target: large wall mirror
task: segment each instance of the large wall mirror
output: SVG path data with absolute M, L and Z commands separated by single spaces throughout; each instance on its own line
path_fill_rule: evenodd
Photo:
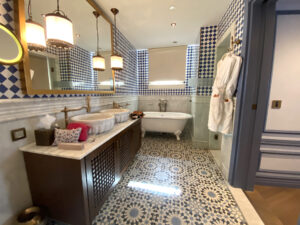
M 47 45 L 47 48 L 43 51 L 28 50 L 26 42 L 25 27 L 25 20 L 29 18 L 27 9 L 29 0 L 18 0 L 19 4 L 19 13 L 20 31 L 23 44 L 26 45 L 25 49 L 24 72 L 25 75 L 27 94 L 51 94 L 74 93 L 115 93 L 115 87 L 114 71 L 110 69 L 110 58 L 112 50 L 112 25 L 108 18 L 103 14 L 93 0 L 64 0 L 60 1 L 60 9 L 66 14 L 73 24 L 73 30 L 74 46 L 69 49 L 60 48 Z M 45 27 L 45 23 L 43 15 L 54 11 L 57 7 L 57 0 L 42 1 L 36 0 L 31 0 L 32 16 L 33 20 Z M 98 17 L 99 39 L 99 47 L 101 55 L 105 57 L 106 67 L 105 71 L 98 71 L 93 69 L 93 57 L 97 49 L 96 17 L 92 12 L 96 10 L 101 15 Z

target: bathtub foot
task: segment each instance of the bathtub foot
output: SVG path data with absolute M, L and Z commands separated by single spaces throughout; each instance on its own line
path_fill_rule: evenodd
M 141 130 L 142 134 L 142 138 L 146 137 L 145 136 L 145 132 L 146 133 L 145 129 L 142 128 Z
M 179 130 L 178 130 L 175 132 L 174 133 L 177 139 L 177 141 L 180 141 L 180 136 L 182 132 Z

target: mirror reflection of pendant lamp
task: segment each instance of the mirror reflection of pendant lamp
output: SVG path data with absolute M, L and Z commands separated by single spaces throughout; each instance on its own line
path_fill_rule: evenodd
M 44 51 L 46 48 L 45 32 L 44 28 L 41 24 L 37 23 L 32 20 L 31 1 L 32 0 L 29 0 L 28 5 L 28 14 L 29 18 L 26 22 L 25 26 L 26 30 L 26 39 L 27 45 L 29 50 L 42 51 Z
M 116 20 L 116 16 L 119 12 L 119 10 L 115 8 L 112 8 L 111 11 L 113 13 L 114 17 L 114 42 L 113 53 L 111 57 L 111 68 L 114 70 L 122 70 L 123 68 L 123 60 L 122 56 L 120 56 L 117 52 L 117 31 Z
M 93 56 L 93 69 L 99 71 L 104 71 L 105 69 L 105 58 L 101 56 L 100 52 L 99 43 L 99 36 L 98 21 L 98 17 L 101 15 L 96 11 L 94 11 L 93 14 L 95 15 L 96 19 L 96 23 L 97 39 L 97 49 L 96 54 L 97 55 Z
M 45 16 L 46 32 L 47 44 L 57 47 L 61 48 L 65 48 L 67 49 L 73 47 L 74 43 L 73 32 L 73 25 L 71 20 L 66 16 L 64 12 L 60 10 L 59 5 L 59 0 L 57 0 L 57 10 L 51 13 L 46 14 Z

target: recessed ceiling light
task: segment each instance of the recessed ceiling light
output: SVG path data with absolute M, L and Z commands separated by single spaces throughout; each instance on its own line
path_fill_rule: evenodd
M 169 8 L 169 10 L 175 10 L 177 8 L 175 6 L 171 5 Z
M 171 23 L 172 28 L 175 28 L 176 27 L 176 23 L 174 22 L 175 23 Z

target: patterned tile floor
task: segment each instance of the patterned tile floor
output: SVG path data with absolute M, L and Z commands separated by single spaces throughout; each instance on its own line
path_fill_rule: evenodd
M 177 142 L 173 136 L 148 135 L 143 140 L 142 147 L 139 152 L 133 163 L 129 168 L 122 179 L 103 206 L 92 225 L 106 225 L 115 224 L 120 225 L 127 224 L 134 225 L 138 224 L 161 225 L 167 224 L 174 225 L 193 224 L 197 225 L 204 224 L 228 225 L 237 224 L 247 224 L 235 201 L 227 187 L 225 182 L 219 169 L 215 163 L 210 152 L 206 150 L 200 150 L 193 147 L 191 142 L 187 140 Z

